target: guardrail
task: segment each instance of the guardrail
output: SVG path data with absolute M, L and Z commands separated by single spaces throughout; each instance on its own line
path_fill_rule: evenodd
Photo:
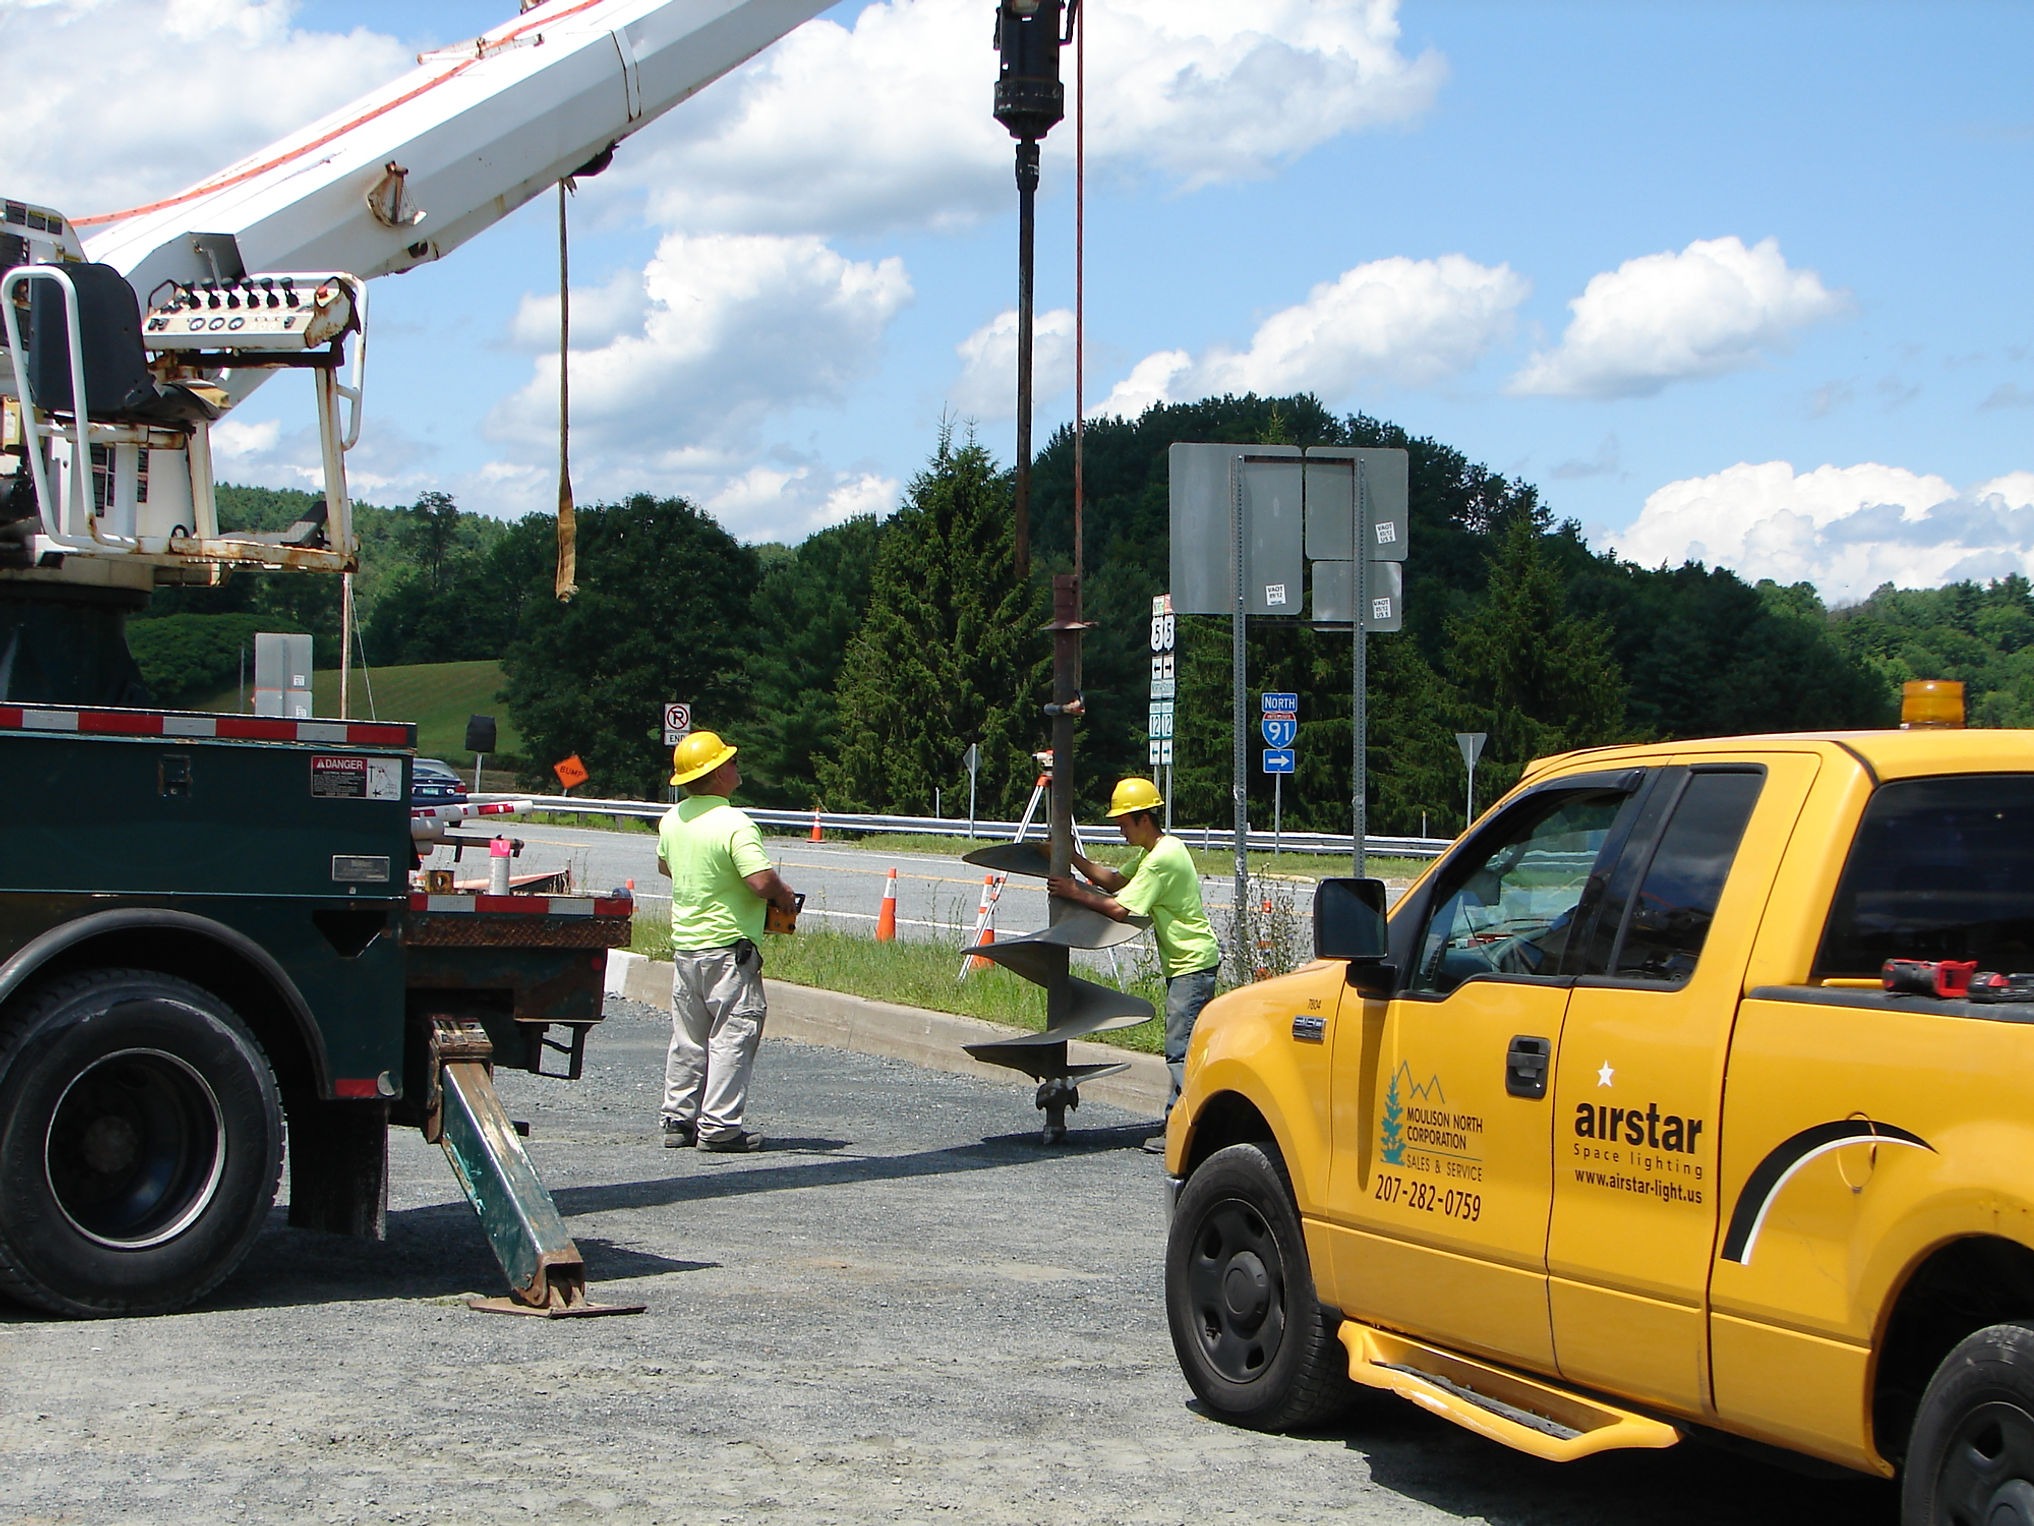
M 816 820 L 822 831 L 840 834 L 909 834 L 975 838 L 986 843 L 1014 839 L 1019 822 L 867 814 L 776 810 L 742 807 L 765 831 L 807 833 Z M 660 819 L 670 807 L 666 803 L 640 801 L 516 795 L 534 810 L 652 820 Z M 1284 851 L 1332 856 L 1353 854 L 1353 835 L 1254 828 L 1248 834 L 1248 849 L 1258 852 Z M 1367 835 L 1365 841 L 1366 854 L 1387 857 L 1434 858 L 1450 846 L 1452 839 Z M 1233 848 L 1233 828 L 1176 825 L 1170 830 L 1188 844 L 1212 853 Z M 1080 828 L 1085 841 L 1115 842 L 1114 828 L 1106 824 Z

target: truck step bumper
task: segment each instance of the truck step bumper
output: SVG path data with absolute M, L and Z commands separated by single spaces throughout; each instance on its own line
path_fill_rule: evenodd
M 1338 1334 L 1349 1353 L 1349 1374 L 1353 1382 L 1392 1392 L 1479 1435 L 1545 1460 L 1564 1462 L 1615 1449 L 1670 1447 L 1683 1437 L 1677 1427 L 1549 1383 L 1345 1319 Z

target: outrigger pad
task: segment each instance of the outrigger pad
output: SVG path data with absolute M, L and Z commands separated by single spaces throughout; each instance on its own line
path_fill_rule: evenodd
M 1036 842 L 1005 842 L 978 848 L 963 855 L 962 862 L 998 873 L 1045 877 L 1050 871 L 1048 854 L 1044 844 Z

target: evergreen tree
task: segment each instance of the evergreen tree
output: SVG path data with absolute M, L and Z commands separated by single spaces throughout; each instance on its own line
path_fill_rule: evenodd
M 957 447 L 944 427 L 932 463 L 917 477 L 883 537 L 865 618 L 847 650 L 837 692 L 841 739 L 838 753 L 818 766 L 824 804 L 835 809 L 929 814 L 936 788 L 950 793 L 964 785 L 963 755 L 970 744 L 980 745 L 979 802 L 982 815 L 1015 814 L 1035 775 L 1029 752 L 1045 743 L 1042 715 L 1050 653 L 1038 632 L 1045 613 L 1035 590 L 1015 580 L 1013 519 L 1009 481 L 972 437 Z
M 525 562 L 519 638 L 506 650 L 504 696 L 526 744 L 531 783 L 557 788 L 548 769 L 567 755 L 580 755 L 591 775 L 589 794 L 662 800 L 668 789 L 670 751 L 661 744 L 661 707 L 675 699 L 691 703 L 695 726 L 724 733 L 739 746 L 749 711 L 744 667 L 757 638 L 751 619 L 758 559 L 709 516 L 682 500 L 637 495 L 624 503 L 583 508 L 579 516 L 580 593 L 568 604 L 550 597 L 550 561 Z M 523 522 L 521 541 L 539 543 L 548 520 L 535 515 Z
M 1447 676 L 1463 696 L 1464 730 L 1482 730 L 1490 735 L 1483 774 L 1493 791 L 1514 782 L 1526 763 L 1541 755 L 1613 741 L 1622 733 L 1625 685 L 1610 650 L 1609 633 L 1603 625 L 1568 613 L 1563 585 L 1535 524 L 1522 516 L 1503 529 L 1489 559 L 1487 596 L 1470 616 L 1450 623 Z
M 802 809 L 818 798 L 818 761 L 840 747 L 837 686 L 846 655 L 867 608 L 885 527 L 872 516 L 860 516 L 812 535 L 796 548 L 781 551 L 768 564 L 754 600 L 756 626 L 768 636 L 750 655 L 749 672 L 755 713 L 743 746 L 744 792 L 755 804 Z

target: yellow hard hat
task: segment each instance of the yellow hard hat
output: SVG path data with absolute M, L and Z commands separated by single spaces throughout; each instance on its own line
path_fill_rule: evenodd
M 683 737 L 673 750 L 674 771 L 670 781 L 672 785 L 685 785 L 707 776 L 736 755 L 737 748 L 724 743 L 719 735 L 710 731 L 694 731 Z
M 1111 819 L 1137 811 L 1153 810 L 1162 807 L 1164 802 L 1156 785 L 1149 779 L 1134 776 L 1121 779 L 1114 788 L 1106 816 Z

